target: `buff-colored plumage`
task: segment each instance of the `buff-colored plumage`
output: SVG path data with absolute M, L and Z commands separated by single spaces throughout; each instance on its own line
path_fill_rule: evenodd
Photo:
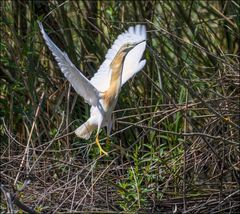
M 44 39 L 49 48 L 52 52 L 61 70 L 78 94 L 82 96 L 85 100 L 88 103 L 92 106 L 90 112 L 90 118 L 75 131 L 76 135 L 81 138 L 89 139 L 93 131 L 97 128 L 96 141 L 101 153 L 108 154 L 101 147 L 99 143 L 98 136 L 99 132 L 102 127 L 107 126 L 107 134 L 109 137 L 111 131 L 112 121 L 111 116 L 116 104 L 121 88 L 130 78 L 144 67 L 146 60 L 141 60 L 146 47 L 146 28 L 142 25 L 138 25 L 134 27 L 130 27 L 127 31 L 118 36 L 111 48 L 108 51 L 104 61 L 97 72 L 90 81 L 75 67 L 68 57 L 66 53 L 61 51 L 52 41 L 45 32 L 41 23 L 39 21 L 39 26 Z

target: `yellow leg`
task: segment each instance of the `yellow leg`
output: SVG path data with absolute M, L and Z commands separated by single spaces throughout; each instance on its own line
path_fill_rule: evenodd
M 98 146 L 100 151 L 100 155 L 102 155 L 102 153 L 106 155 L 107 157 L 108 155 L 108 153 L 103 150 L 99 142 L 98 135 L 96 137 L 96 143 Z

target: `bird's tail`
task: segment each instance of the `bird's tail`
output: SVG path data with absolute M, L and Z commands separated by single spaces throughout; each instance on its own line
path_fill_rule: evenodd
M 87 121 L 78 128 L 75 130 L 75 134 L 79 137 L 85 139 L 89 139 L 92 133 L 97 127 L 96 125 L 90 123 L 89 120 Z

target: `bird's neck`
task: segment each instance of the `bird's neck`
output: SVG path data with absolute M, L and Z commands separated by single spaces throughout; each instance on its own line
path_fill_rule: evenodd
M 120 90 L 121 86 L 121 79 L 122 75 L 123 63 L 125 56 L 125 55 L 122 51 L 121 53 L 117 54 L 113 60 L 110 66 L 111 70 L 112 70 L 111 75 L 110 85 L 109 89 L 110 88 L 114 87 L 115 89 L 117 92 L 117 94 Z M 115 88 L 115 87 L 119 87 L 117 88 Z
M 113 105 L 115 105 L 116 101 L 117 98 L 121 88 L 121 82 L 122 70 L 123 66 L 124 54 L 120 53 L 121 54 L 117 54 L 117 55 L 112 62 L 110 66 L 112 71 L 111 79 L 110 83 L 110 87 L 108 89 L 105 93 L 104 98 L 105 108 L 107 109 L 111 107 Z
M 125 55 L 125 54 L 121 52 L 122 53 L 117 54 L 113 60 L 110 66 L 110 67 L 112 71 L 111 80 L 110 84 L 111 86 L 111 82 L 118 80 L 121 80 L 122 73 L 123 63 Z

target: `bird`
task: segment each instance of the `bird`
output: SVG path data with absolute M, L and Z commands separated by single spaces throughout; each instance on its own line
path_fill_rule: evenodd
M 82 139 L 88 140 L 94 130 L 97 130 L 96 135 L 95 142 L 99 148 L 100 155 L 109 155 L 101 146 L 99 142 L 99 134 L 102 127 L 107 127 L 107 141 L 109 144 L 109 138 L 112 127 L 112 113 L 116 105 L 119 94 L 123 85 L 138 72 L 142 70 L 146 63 L 146 59 L 142 59 L 146 46 L 147 34 L 145 25 L 130 26 L 127 30 L 119 35 L 111 47 L 107 52 L 105 59 L 93 77 L 89 81 L 82 73 L 71 61 L 68 56 L 67 53 L 59 49 L 49 37 L 45 31 L 41 22 L 38 20 L 39 27 L 45 42 L 55 58 L 61 71 L 68 80 L 77 93 L 91 106 L 89 119 L 78 128 L 75 130 L 75 134 Z

